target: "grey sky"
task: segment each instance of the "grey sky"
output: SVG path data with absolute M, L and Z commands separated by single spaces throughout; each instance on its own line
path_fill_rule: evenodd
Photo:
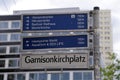
M 0 0 L 0 14 L 4 15 L 5 14 L 11 14 L 13 10 L 20 10 L 41 9 L 59 8 L 74 7 L 78 7 L 82 10 L 92 10 L 94 6 L 99 6 L 101 10 L 102 9 L 107 9 L 111 10 L 112 19 L 113 35 L 114 53 L 115 52 L 119 52 L 120 54 L 120 35 L 119 37 L 120 33 L 120 14 L 119 16 L 120 12 L 120 0 Z M 5 5 L 6 3 L 7 7 L 5 7 Z M 3 3 L 5 2 L 5 4 Z M 7 10 L 8 9 L 10 10 Z

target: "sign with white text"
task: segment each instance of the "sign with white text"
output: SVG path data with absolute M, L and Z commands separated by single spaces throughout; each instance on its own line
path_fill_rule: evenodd
M 87 34 L 85 35 L 79 35 L 65 36 L 54 36 L 40 37 L 23 37 L 22 46 L 24 47 L 21 49 L 26 50 L 30 50 L 43 49 L 47 49 L 62 48 L 88 48 L 88 44 L 89 40 L 88 39 L 88 35 Z
M 55 30 L 87 30 L 88 28 L 88 13 L 77 13 L 75 14 L 56 14 L 40 15 L 23 15 L 22 18 L 22 27 L 23 25 L 22 30 L 23 32 L 27 31 L 31 32 L 29 31 L 40 31 Z
M 83 54 L 79 53 L 71 53 L 67 54 L 69 53 L 65 54 L 66 53 L 62 54 L 21 54 L 20 61 L 21 65 L 20 65 L 22 69 L 39 69 L 44 68 L 42 69 L 47 68 L 88 68 L 88 61 L 89 63 L 88 59 L 89 61 L 88 56 L 88 54 L 84 53 Z

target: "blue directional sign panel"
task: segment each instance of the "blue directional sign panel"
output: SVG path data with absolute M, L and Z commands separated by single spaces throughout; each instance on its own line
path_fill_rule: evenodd
M 27 50 L 38 49 L 45 49 L 60 48 L 75 48 L 75 47 L 79 48 L 83 48 L 86 47 L 84 48 L 88 47 L 88 35 L 76 35 L 72 36 L 56 36 L 42 37 L 27 37 L 23 38 L 22 44 L 23 46 L 23 50 Z
M 78 14 L 62 14 L 46 15 L 23 15 L 22 17 L 23 21 L 22 22 L 22 27 L 23 25 L 22 31 L 41 31 L 45 30 L 43 31 L 48 30 L 79 30 L 79 29 L 81 30 L 88 29 L 88 13 L 80 13 Z

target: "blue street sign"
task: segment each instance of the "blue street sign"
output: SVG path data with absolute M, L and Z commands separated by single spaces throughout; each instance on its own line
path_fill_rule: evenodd
M 38 49 L 46 49 L 61 48 L 77 48 L 75 47 L 80 48 L 87 48 L 88 46 L 88 35 L 76 35 L 72 36 L 56 36 L 42 37 L 27 37 L 23 38 L 22 44 L 23 46 L 23 50 L 27 50 Z
M 84 30 L 88 29 L 88 13 L 80 13 L 78 14 L 56 14 L 52 15 L 54 14 L 48 15 L 23 15 L 22 17 L 23 21 L 22 22 L 22 27 L 23 25 L 22 31 L 38 31 L 53 30 Z

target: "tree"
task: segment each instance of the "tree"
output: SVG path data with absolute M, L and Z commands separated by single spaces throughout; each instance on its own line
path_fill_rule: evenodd
M 101 74 L 103 78 L 103 80 L 113 80 L 113 78 L 117 78 L 115 79 L 120 80 L 120 72 L 118 74 L 118 71 L 120 71 L 120 63 L 120 59 L 117 59 L 117 55 L 116 57 L 115 53 L 110 54 L 112 53 L 107 53 L 109 54 L 109 58 L 112 62 L 113 61 L 110 65 L 108 65 L 105 67 L 101 68 Z

